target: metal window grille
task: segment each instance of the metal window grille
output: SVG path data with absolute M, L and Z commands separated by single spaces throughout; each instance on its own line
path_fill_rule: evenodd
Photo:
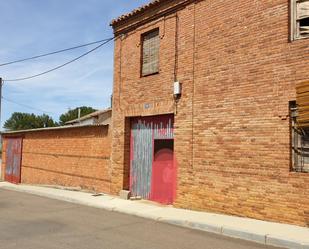
M 291 0 L 291 36 L 292 40 L 297 39 L 308 37 L 309 37 L 309 0 Z
M 155 30 L 150 32 L 146 34 L 142 35 L 142 76 L 150 75 L 151 74 L 158 73 L 159 71 L 159 51 L 160 43 L 159 30 L 157 29 Z
M 292 171 L 299 172 L 309 172 L 309 129 L 299 128 L 297 125 L 297 115 L 298 115 L 296 103 L 292 103 L 290 106 L 291 129 L 291 152 Z

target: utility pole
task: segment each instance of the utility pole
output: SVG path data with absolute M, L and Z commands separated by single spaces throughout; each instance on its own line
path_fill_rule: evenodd
M 0 129 L 2 129 L 1 124 L 1 114 L 2 100 L 2 91 L 3 81 L 1 77 L 0 78 Z
M 78 121 L 80 124 L 81 120 L 80 122 L 81 114 L 81 108 L 78 108 Z

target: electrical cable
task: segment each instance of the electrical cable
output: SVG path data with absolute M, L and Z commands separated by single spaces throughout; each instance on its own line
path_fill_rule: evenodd
M 48 70 L 41 73 L 36 74 L 34 75 L 21 78 L 11 79 L 3 79 L 4 82 L 13 82 L 26 80 L 41 76 L 48 73 L 52 72 L 65 66 L 72 63 L 89 54 L 93 52 L 101 47 L 106 44 L 115 39 L 113 38 L 111 38 L 107 40 L 94 48 L 83 54 L 63 64 Z
M 6 101 L 6 102 L 10 102 L 15 104 L 18 105 L 22 106 L 26 108 L 38 111 L 43 113 L 47 113 L 51 114 L 58 115 L 58 114 L 48 111 L 47 111 L 40 109 L 27 105 L 20 103 L 17 102 L 6 98 L 2 96 L 2 99 Z
M 27 58 L 17 60 L 9 62 L 3 63 L 0 64 L 0 68 L 1 66 L 5 66 L 17 63 L 26 61 L 35 59 L 52 55 L 68 51 L 84 47 L 104 42 L 110 39 L 109 37 L 109 39 L 105 39 L 89 43 L 76 46 L 60 50 L 43 54 L 38 55 Z

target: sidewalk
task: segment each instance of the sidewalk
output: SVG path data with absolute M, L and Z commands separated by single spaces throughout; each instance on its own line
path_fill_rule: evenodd
M 171 207 L 163 206 L 146 201 L 131 201 L 123 200 L 113 196 L 105 195 L 95 197 L 90 193 L 71 191 L 59 189 L 26 185 L 16 185 L 5 182 L 0 182 L 0 188 L 33 194 L 46 197 L 94 207 L 128 214 L 155 220 L 189 228 L 201 230 L 209 232 L 256 242 L 261 244 L 272 245 L 280 247 L 300 249 L 309 249 L 309 228 L 277 223 L 261 221 L 252 219 L 202 212 L 179 209 Z

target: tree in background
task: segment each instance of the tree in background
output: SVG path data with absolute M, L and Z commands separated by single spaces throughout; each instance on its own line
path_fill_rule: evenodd
M 32 129 L 48 127 L 54 127 L 58 125 L 56 124 L 50 116 L 43 114 L 44 115 L 39 115 L 24 113 L 16 112 L 12 114 L 12 116 L 4 123 L 4 128 L 10 130 L 21 130 Z
M 67 112 L 61 115 L 59 119 L 60 121 L 60 125 L 65 125 L 66 122 L 73 120 L 78 118 L 78 109 L 82 110 L 81 111 L 81 117 L 82 117 L 93 112 L 97 111 L 98 110 L 94 109 L 91 107 L 81 106 L 83 107 L 78 107 L 74 109 L 70 110 Z
M 78 109 L 82 110 L 81 111 L 81 117 L 91 113 L 97 111 L 97 110 L 91 107 L 81 106 L 83 107 L 78 107 L 67 112 L 61 115 L 59 124 L 52 119 L 53 118 L 45 114 L 41 115 L 37 115 L 33 114 L 17 112 L 13 113 L 11 117 L 5 122 L 4 127 L 5 129 L 10 130 L 23 130 L 41 128 L 49 127 L 53 127 L 61 125 L 66 125 L 64 124 L 68 121 L 73 120 L 78 118 Z
M 57 122 L 53 122 L 55 121 L 49 116 L 45 114 L 37 116 L 37 126 L 40 127 L 52 127 L 59 126 Z

